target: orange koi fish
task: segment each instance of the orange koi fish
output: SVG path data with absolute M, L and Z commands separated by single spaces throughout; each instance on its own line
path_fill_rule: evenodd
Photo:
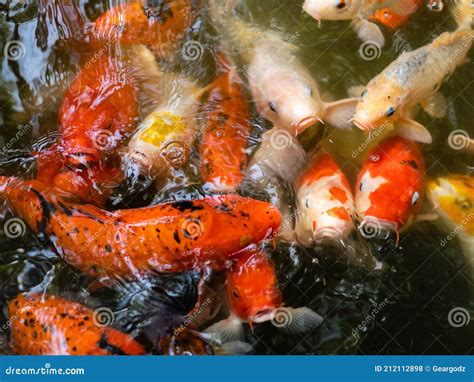
M 381 24 L 393 29 L 397 28 L 406 22 L 412 14 L 416 12 L 421 5 L 423 4 L 423 0 L 405 0 L 401 1 L 382 1 L 383 7 L 378 9 L 374 6 L 373 14 L 370 18 L 370 20 L 379 22 Z
M 8 304 L 9 321 L 11 325 L 12 346 L 15 353 L 21 355 L 144 355 L 145 351 L 140 344 L 128 335 L 110 327 L 95 324 L 94 312 L 81 304 L 53 296 L 44 296 L 36 294 L 18 296 Z
M 122 177 L 119 160 L 116 151 L 135 128 L 138 116 L 137 102 L 133 79 L 126 66 L 114 58 L 103 56 L 92 64 L 86 64 L 67 90 L 59 112 L 59 143 L 38 154 L 38 179 L 45 183 L 55 186 L 57 193 L 68 200 L 78 202 L 91 202 L 101 206 L 110 195 L 111 189 L 108 185 L 120 183 Z
M 264 252 L 247 251 L 245 255 L 240 258 L 228 272 L 226 283 L 227 299 L 231 313 L 229 318 L 216 323 L 205 330 L 205 334 L 209 334 L 212 341 L 220 345 L 231 342 L 240 342 L 245 339 L 243 325 L 244 321 L 251 326 L 255 323 L 262 323 L 268 321 L 290 333 L 299 333 L 308 331 L 319 325 L 322 320 L 321 316 L 306 307 L 295 309 L 282 307 L 282 297 L 279 287 L 274 264 Z
M 201 146 L 201 173 L 204 182 L 217 191 L 234 191 L 243 179 L 242 169 L 245 165 L 246 157 L 244 150 L 247 144 L 248 138 L 252 128 L 249 120 L 250 116 L 246 98 L 243 91 L 243 84 L 236 71 L 221 54 L 218 59 L 221 65 L 220 73 L 212 85 L 208 96 L 203 108 L 206 114 L 206 128 Z
M 36 181 L 22 182 L 12 178 L 0 178 L 1 189 L 13 208 L 34 232 L 54 237 L 54 243 L 64 260 L 84 273 L 92 275 L 106 274 L 127 277 L 153 272 L 179 272 L 211 266 L 214 270 L 224 269 L 235 254 L 252 244 L 257 244 L 279 229 L 281 216 L 277 209 L 270 204 L 234 195 L 209 197 L 201 200 L 177 202 L 142 208 L 108 212 L 92 205 L 76 205 L 51 198 L 42 192 L 45 186 Z
M 149 6 L 146 1 L 138 1 L 134 0 L 108 10 L 96 20 L 90 32 L 92 42 L 116 42 L 134 45 L 141 44 L 151 46 L 156 53 L 161 55 L 167 51 L 173 50 L 188 28 L 192 25 L 199 11 L 201 0 L 162 0 L 155 6 Z
M 355 201 L 357 214 L 362 222 L 360 227 L 362 232 L 375 236 L 382 231 L 399 232 L 410 225 L 416 218 L 423 202 L 425 165 L 421 150 L 417 144 L 401 137 L 395 136 L 383 141 L 371 151 L 366 162 L 359 174 L 356 185 Z
M 354 226 L 350 218 L 355 212 L 354 201 L 350 185 L 345 175 L 329 153 L 324 153 L 317 155 L 313 162 L 300 177 L 296 184 L 298 205 L 298 216 L 296 222 L 296 240 L 303 245 L 307 245 L 324 238 L 329 238 L 335 240 L 341 240 L 349 234 Z

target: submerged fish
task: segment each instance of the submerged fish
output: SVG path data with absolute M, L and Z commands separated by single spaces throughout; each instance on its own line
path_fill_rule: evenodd
M 209 197 L 200 200 L 169 203 L 149 207 L 108 212 L 92 205 L 77 205 L 50 198 L 46 186 L 36 181 L 20 181 L 15 178 L 2 178 L 0 180 L 0 190 L 16 212 L 34 232 L 44 234 L 51 238 L 59 253 L 65 261 L 86 274 L 124 277 L 139 276 L 145 273 L 158 272 L 180 272 L 209 266 L 215 269 L 223 269 L 238 252 L 253 244 L 258 244 L 279 229 L 281 216 L 277 209 L 270 204 L 234 195 Z M 225 231 L 225 237 L 218 234 Z
M 246 147 L 252 128 L 250 121 L 250 114 L 243 88 L 242 82 L 236 70 L 221 53 L 218 58 L 220 65 L 218 76 L 210 87 L 209 94 L 203 106 L 206 126 L 201 143 L 201 175 L 204 182 L 211 188 L 218 191 L 233 191 L 238 187 L 244 176 L 242 171 L 246 163 L 246 155 L 244 151 Z
M 172 356 L 181 355 L 210 355 L 214 354 L 212 347 L 205 342 L 198 334 L 188 329 L 186 329 L 171 336 L 162 338 L 159 342 L 158 346 L 159 350 L 159 354 Z
M 355 191 L 356 212 L 361 222 L 360 229 L 365 237 L 374 237 L 387 232 L 399 232 L 409 227 L 416 219 L 422 205 L 424 193 L 424 183 L 425 165 L 422 152 L 416 143 L 400 137 L 396 136 L 384 140 L 371 150 L 365 163 L 358 176 Z
M 152 178 L 157 178 L 166 176 L 172 168 L 177 169 L 182 168 L 188 161 L 198 129 L 198 120 L 200 89 L 188 77 L 166 73 L 162 73 L 161 80 L 154 109 L 142 122 L 128 144 L 127 165 L 137 166 L 142 174 Z M 141 57 L 146 62 L 156 66 L 148 69 L 152 74 L 160 71 L 149 50 L 142 46 L 138 46 L 133 48 L 137 56 Z
M 116 42 L 133 45 L 141 44 L 150 46 L 156 54 L 165 55 L 171 51 L 175 50 L 178 42 L 195 20 L 202 2 L 201 0 L 166 0 L 160 1 L 155 5 L 146 5 L 151 3 L 133 0 L 112 8 L 99 17 L 92 26 L 90 33 L 92 41 L 106 43 Z
M 108 326 L 104 326 L 96 322 L 93 311 L 81 304 L 50 295 L 29 294 L 18 296 L 8 304 L 9 321 L 11 325 L 12 348 L 15 353 L 21 355 L 140 355 L 145 354 L 145 349 L 130 336 Z
M 247 323 L 252 327 L 254 323 L 260 323 L 271 321 L 276 326 L 289 333 L 301 333 L 306 332 L 318 326 L 323 320 L 321 316 L 306 307 L 296 309 L 283 307 L 281 293 L 278 287 L 278 282 L 274 264 L 265 252 L 258 251 L 249 251 L 240 258 L 232 268 L 228 271 L 226 283 L 226 291 L 230 312 L 230 317 L 214 324 L 205 330 L 205 334 L 209 335 L 211 340 L 218 344 L 233 343 L 240 344 L 245 338 L 243 323 Z
M 248 80 L 251 92 L 259 113 L 274 124 L 287 129 L 295 136 L 303 132 L 311 126 L 323 121 L 340 128 L 351 128 L 350 120 L 354 112 L 357 100 L 349 99 L 331 103 L 322 102 L 317 85 L 311 75 L 302 65 L 296 57 L 296 47 L 279 34 L 268 30 L 262 30 L 236 17 L 233 13 L 237 0 L 211 0 L 209 4 L 212 21 L 224 38 L 227 49 L 237 51 L 247 68 Z
M 394 124 L 398 134 L 408 139 L 414 140 L 425 143 L 431 143 L 432 139 L 428 130 L 423 126 L 409 117 L 410 110 L 419 103 L 427 113 L 436 118 L 441 118 L 446 115 L 447 105 L 445 98 L 439 91 L 443 83 L 464 60 L 472 45 L 473 35 L 470 25 L 471 10 L 467 7 L 458 10 L 456 14 L 460 28 L 456 31 L 443 33 L 431 43 L 413 51 L 402 54 L 381 73 L 371 80 L 362 94 L 353 121 L 356 126 L 365 131 L 370 131 L 386 124 Z
M 451 175 L 446 177 L 442 177 L 429 181 L 427 187 L 427 195 L 446 230 L 455 233 L 471 266 L 472 273 L 474 276 L 474 177 L 465 175 Z M 453 236 L 449 236 L 449 240 Z
M 318 21 L 325 20 L 351 20 L 354 28 L 362 40 L 376 43 L 379 47 L 383 47 L 385 43 L 384 37 L 379 27 L 371 21 L 376 21 L 391 28 L 396 28 L 405 22 L 422 4 L 423 0 L 401 0 L 396 1 L 392 0 L 305 0 L 303 6 L 303 10 Z
M 351 188 L 345 175 L 329 153 L 324 152 L 316 156 L 296 182 L 298 206 L 298 213 L 295 231 L 295 239 L 302 245 L 306 246 L 325 238 L 339 241 L 345 238 L 354 228 L 351 218 L 355 212 L 354 201 Z

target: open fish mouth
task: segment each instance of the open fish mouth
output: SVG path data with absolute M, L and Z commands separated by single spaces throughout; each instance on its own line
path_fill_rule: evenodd
M 364 131 L 368 131 L 372 130 L 372 127 L 367 124 L 360 121 L 356 119 L 353 119 L 352 123 L 353 122 L 355 126 Z
M 292 126 L 295 127 L 298 131 L 298 133 L 300 133 L 312 126 L 318 122 L 321 121 L 320 119 L 313 115 L 314 116 L 309 116 L 302 119 L 302 120 Z
M 276 309 L 274 308 L 266 308 L 259 311 L 252 316 L 251 321 L 255 323 L 261 323 L 273 320 L 276 314 Z
M 384 238 L 388 238 L 390 233 L 397 232 L 398 228 L 398 224 L 394 222 L 384 220 L 369 216 L 363 219 L 358 228 L 362 235 L 366 238 L 378 238 L 380 237 Z

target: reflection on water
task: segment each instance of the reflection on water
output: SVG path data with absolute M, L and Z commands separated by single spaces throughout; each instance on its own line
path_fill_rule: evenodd
M 448 313 L 454 306 L 474 310 L 472 281 L 458 243 L 454 239 L 444 246 L 438 244 L 447 236 L 430 221 L 417 223 L 403 235 L 397 248 L 395 237 L 367 242 L 355 237 L 347 245 L 347 250 L 324 244 L 305 249 L 281 242 L 272 253 L 285 305 L 289 307 L 307 306 L 325 318 L 323 324 L 308 335 L 287 335 L 269 322 L 245 329 L 245 338 L 259 354 L 446 354 L 471 352 L 472 325 L 455 329 L 448 321 Z M 108 10 L 128 2 L 117 0 L 77 0 L 58 1 L 0 0 L 0 46 L 2 53 L 0 84 L 0 174 L 33 178 L 36 173 L 36 154 L 53 145 L 58 140 L 60 107 L 81 67 L 97 68 L 98 62 L 114 60 L 127 66 L 131 59 L 126 46 L 117 44 L 117 36 L 125 34 L 130 41 L 147 44 L 163 68 L 193 79 L 193 87 L 202 88 L 212 81 L 216 68 L 214 56 L 219 40 L 204 11 L 168 25 L 166 19 L 174 14 L 160 1 L 147 1 L 148 18 L 162 17 L 160 27 L 147 37 L 139 30 L 143 25 L 130 13 L 132 30 L 111 30 L 105 21 L 95 32 L 90 25 Z M 25 230 L 19 236 L 1 235 L 0 272 L 2 306 L 19 293 L 32 290 L 58 294 L 92 307 L 109 306 L 116 314 L 115 326 L 136 336 L 149 349 L 155 351 L 158 340 L 179 325 L 195 304 L 196 288 L 201 275 L 193 272 L 168 276 L 158 276 L 133 283 L 123 281 L 114 284 L 88 278 L 61 262 L 50 242 Z M 402 52 L 422 46 L 444 31 L 454 29 L 454 24 L 447 12 L 431 12 L 423 7 L 402 27 L 396 31 L 384 30 L 387 42 L 384 49 L 368 60 L 360 55 L 361 44 L 347 22 L 323 22 L 321 26 L 303 12 L 297 2 L 247 0 L 239 10 L 240 16 L 261 26 L 280 31 L 298 47 L 298 56 L 317 82 L 326 101 L 346 98 L 351 87 L 364 85 Z M 472 174 L 472 157 L 452 149 L 448 144 L 449 133 L 459 128 L 474 137 L 472 95 L 474 72 L 470 60 L 441 88 L 449 103 L 447 119 L 432 120 L 421 112 L 418 121 L 429 124 L 435 144 L 423 146 L 428 175 L 432 177 L 455 173 Z M 170 200 L 190 200 L 210 193 L 200 182 L 199 136 L 195 138 L 187 165 L 171 168 L 165 177 L 153 182 L 129 169 L 120 185 L 112 189 L 106 208 L 138 207 Z M 359 149 L 365 146 L 367 138 L 363 133 L 326 129 L 324 139 L 320 130 L 313 128 L 302 134 L 300 141 L 307 151 L 319 145 L 331 152 L 353 184 L 364 158 Z M 266 179 L 266 188 L 247 179 L 240 190 L 240 194 L 270 201 L 295 198 L 279 178 Z M 134 124 L 142 121 L 154 104 L 150 94 L 163 93 L 163 79 L 153 82 L 146 75 Z M 257 115 L 251 102 L 252 132 L 246 153 L 250 156 L 259 147 L 262 133 L 272 127 Z M 178 353 L 190 348 L 202 353 L 211 351 L 197 339 L 186 338 L 180 342 Z M 203 326 L 223 313 L 215 305 L 200 318 Z M 6 205 L 0 210 L 2 223 L 15 216 Z M 1 332 L 0 343 L 6 353 L 7 330 Z M 223 275 L 214 275 L 209 282 L 218 284 Z M 127 141 L 132 127 L 117 139 Z M 370 252 L 379 262 L 369 259 L 359 257 Z M 99 123 L 101 117 L 94 115 L 88 123 Z M 3 308 L 2 321 L 7 319 Z M 446 0 L 445 9 L 452 5 Z

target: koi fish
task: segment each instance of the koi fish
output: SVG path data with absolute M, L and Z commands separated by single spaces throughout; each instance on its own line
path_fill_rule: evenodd
M 234 191 L 240 184 L 244 176 L 242 172 L 246 162 L 246 155 L 244 151 L 247 145 L 248 139 L 252 129 L 250 122 L 250 113 L 244 93 L 242 82 L 236 70 L 221 53 L 218 58 L 220 65 L 220 73 L 210 88 L 209 94 L 202 108 L 205 114 L 206 128 L 204 132 L 200 150 L 201 154 L 201 172 L 203 181 L 212 189 L 219 191 Z
M 361 223 L 359 228 L 366 237 L 374 237 L 383 232 L 399 232 L 409 227 L 415 220 L 420 210 L 424 194 L 424 181 L 425 165 L 421 150 L 414 142 L 396 136 L 384 140 L 372 150 L 358 176 L 355 194 L 356 211 Z
M 133 0 L 110 9 L 100 16 L 93 25 L 90 31 L 91 41 L 96 42 L 116 42 L 133 45 L 141 44 L 151 46 L 155 53 L 162 56 L 175 49 L 176 45 L 193 23 L 199 12 L 201 0 L 167 0 L 161 1 L 156 5 L 146 5 L 150 2 L 144 2 Z
M 214 353 L 212 347 L 205 342 L 199 335 L 190 330 L 184 330 L 177 334 L 169 337 L 165 337 L 160 340 L 158 345 L 160 354 L 173 356 L 178 355 L 213 355 Z
M 385 45 L 385 39 L 380 27 L 375 24 L 374 21 L 391 28 L 396 28 L 403 24 L 422 4 L 424 0 L 404 0 L 400 1 L 386 0 L 305 0 L 303 6 L 303 10 L 320 23 L 323 20 L 351 20 L 353 27 L 361 40 L 374 43 L 381 48 Z
M 306 332 L 316 327 L 323 321 L 322 317 L 308 308 L 304 307 L 296 309 L 283 307 L 281 293 L 279 289 L 274 264 L 264 252 L 250 251 L 243 255 L 227 273 L 226 288 L 227 299 L 231 313 L 229 318 L 215 323 L 204 331 L 212 341 L 220 345 L 227 343 L 241 343 L 245 338 L 243 323 L 248 323 L 252 328 L 254 323 L 261 323 L 269 321 L 274 322 L 276 326 L 289 333 L 301 333 Z
M 471 265 L 472 272 L 474 275 L 474 177 L 462 175 L 451 175 L 446 177 L 442 177 L 429 181 L 427 185 L 427 194 L 430 201 L 434 207 L 434 211 L 438 214 L 443 227 L 446 231 L 455 232 L 463 250 L 467 257 Z
M 439 12 L 443 11 L 444 7 L 444 2 L 441 0 L 430 0 L 428 4 L 428 9 L 435 12 Z
M 466 25 L 470 25 L 471 10 L 467 7 L 457 11 L 456 15 L 460 27 L 456 32 L 444 32 L 431 43 L 413 51 L 402 54 L 381 73 L 371 80 L 362 94 L 353 121 L 356 126 L 365 131 L 370 131 L 386 124 L 394 124 L 398 134 L 408 139 L 414 140 L 425 143 L 432 143 L 432 136 L 426 128 L 409 117 L 410 110 L 419 103 L 428 114 L 435 118 L 442 118 L 446 115 L 447 105 L 445 98 L 439 91 L 443 83 L 464 60 L 471 47 L 473 38 L 473 31 Z
M 82 272 L 91 275 L 111 275 L 128 278 L 154 272 L 171 273 L 203 268 L 209 266 L 216 270 L 224 269 L 230 260 L 249 245 L 260 243 L 280 227 L 281 221 L 280 212 L 270 204 L 234 195 L 209 197 L 200 200 L 169 203 L 149 207 L 108 212 L 92 205 L 79 205 L 68 203 L 48 197 L 44 185 L 36 181 L 19 181 L 14 178 L 0 178 L 2 193 L 16 212 L 35 233 L 42 233 L 53 238 L 53 243 L 64 260 Z M 215 233 L 226 231 L 225 238 Z
M 180 170 L 188 161 L 198 129 L 197 117 L 199 110 L 199 100 L 201 92 L 192 80 L 183 76 L 163 73 L 161 91 L 156 100 L 157 104 L 154 109 L 142 122 L 128 144 L 127 165 L 139 168 L 141 174 L 153 178 L 165 177 L 172 168 Z M 153 62 L 156 67 L 156 62 L 150 56 L 151 52 L 143 46 L 134 47 L 137 54 L 148 62 Z M 157 72 L 159 67 L 148 69 Z
M 296 221 L 295 238 L 302 245 L 307 246 L 316 241 L 326 238 L 339 241 L 348 235 L 354 227 L 351 218 L 355 213 L 354 201 L 351 188 L 345 175 L 329 153 L 323 152 L 317 156 L 299 178 L 296 184 L 298 207 L 298 216 Z
M 12 348 L 15 353 L 21 355 L 142 355 L 146 352 L 141 345 L 130 336 L 108 326 L 99 326 L 95 324 L 94 312 L 81 304 L 50 295 L 30 294 L 26 295 L 20 295 L 8 303 L 9 319 L 11 323 Z
M 236 17 L 232 12 L 236 4 L 236 0 L 213 0 L 209 2 L 211 19 L 224 38 L 229 49 L 235 50 L 240 56 L 247 68 L 248 81 L 251 93 L 259 113 L 274 124 L 287 129 L 296 136 L 317 123 L 323 121 L 340 128 L 351 128 L 350 120 L 353 114 L 358 100 L 348 99 L 330 103 L 326 103 L 321 99 L 317 85 L 311 75 L 296 58 L 297 48 L 286 40 L 280 34 L 267 30 L 263 31 Z

